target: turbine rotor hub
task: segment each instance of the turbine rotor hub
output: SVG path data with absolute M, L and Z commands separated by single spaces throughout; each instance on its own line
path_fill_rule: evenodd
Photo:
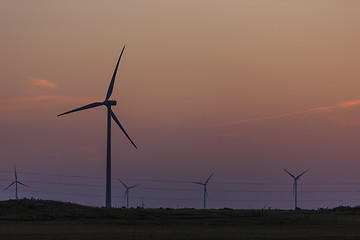
M 109 106 L 114 106 L 118 103 L 114 100 L 106 100 L 102 103 L 104 103 L 104 105 Z

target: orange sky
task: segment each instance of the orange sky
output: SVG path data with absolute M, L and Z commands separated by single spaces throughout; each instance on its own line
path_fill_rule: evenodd
M 6 179 L 11 177 L 10 171 L 15 162 L 25 172 L 43 172 L 104 177 L 105 169 L 105 111 L 98 109 L 58 118 L 57 114 L 104 98 L 121 48 L 127 44 L 119 70 L 112 98 L 119 102 L 114 111 L 140 150 L 134 150 L 119 130 L 113 127 L 113 175 L 127 179 L 173 179 L 181 181 L 199 181 L 215 171 L 214 184 L 221 182 L 283 182 L 291 184 L 291 179 L 281 171 L 283 167 L 295 172 L 311 169 L 302 180 L 306 183 L 327 182 L 358 182 L 360 118 L 359 70 L 360 56 L 359 1 L 289 1 L 277 0 L 207 1 L 38 1 L 5 1 L 0 10 L 1 49 L 0 60 L 0 159 Z M 213 194 L 213 207 L 263 207 L 263 202 L 256 204 L 245 202 L 228 203 L 221 200 L 221 195 Z M 309 202 L 304 202 L 304 207 L 332 206 L 343 202 Z M 101 206 L 103 198 L 87 201 L 80 197 L 71 200 Z M 292 202 L 268 203 L 281 208 L 292 207 Z M 309 195 L 306 199 L 326 197 Z M 165 202 L 171 207 L 181 203 Z M 139 199 L 150 196 L 139 193 Z M 283 197 L 292 200 L 291 193 Z M 214 189 L 220 189 L 222 185 L 214 185 Z M 251 198 L 265 199 L 265 195 Z M 244 196 L 230 196 L 240 200 Z M 98 194 L 103 194 L 101 187 Z

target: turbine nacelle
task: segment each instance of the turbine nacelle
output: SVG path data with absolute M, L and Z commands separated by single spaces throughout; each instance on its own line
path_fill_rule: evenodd
M 104 105 L 108 107 L 111 106 L 116 106 L 117 105 L 117 101 L 113 100 L 105 100 L 103 103 Z

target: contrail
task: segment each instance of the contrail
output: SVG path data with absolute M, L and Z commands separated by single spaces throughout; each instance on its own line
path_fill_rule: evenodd
M 276 115 L 272 115 L 254 118 L 250 118 L 236 121 L 226 122 L 214 125 L 215 127 L 220 126 L 234 125 L 248 122 L 259 121 L 274 119 L 277 119 L 291 116 L 296 115 L 313 112 L 318 112 L 335 109 L 336 108 L 345 108 L 357 105 L 360 105 L 360 99 L 356 99 L 358 100 L 345 101 L 334 105 L 322 107 L 312 108 L 304 110 L 300 110 L 298 111 L 285 113 Z

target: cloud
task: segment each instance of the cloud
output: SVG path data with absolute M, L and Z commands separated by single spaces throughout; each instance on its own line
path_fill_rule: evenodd
M 320 112 L 337 108 L 345 108 L 353 106 L 360 105 L 360 99 L 356 99 L 358 100 L 345 101 L 334 105 L 322 107 L 312 108 L 309 109 L 292 112 L 285 113 L 276 115 L 272 115 L 254 118 L 250 118 L 236 121 L 226 122 L 214 125 L 215 126 L 221 126 L 234 125 L 243 123 L 247 122 L 260 121 L 273 119 L 277 119 L 291 116 L 296 115 L 313 112 Z
M 57 102 L 67 102 L 77 104 L 84 104 L 84 105 L 90 102 L 96 101 L 96 99 L 95 98 L 83 97 L 77 97 L 57 95 L 40 95 L 42 96 L 37 96 L 25 97 L 5 99 L 0 100 L 0 110 L 10 110 L 29 109 L 42 108 L 46 107 L 51 106 L 52 103 Z
M 346 101 L 338 104 L 337 106 L 344 108 L 357 105 L 360 105 L 360 99 L 356 99 L 358 100 Z
M 30 84 L 34 86 L 39 86 L 49 88 L 56 88 L 57 86 L 56 84 L 44 79 L 36 78 L 30 78 Z

